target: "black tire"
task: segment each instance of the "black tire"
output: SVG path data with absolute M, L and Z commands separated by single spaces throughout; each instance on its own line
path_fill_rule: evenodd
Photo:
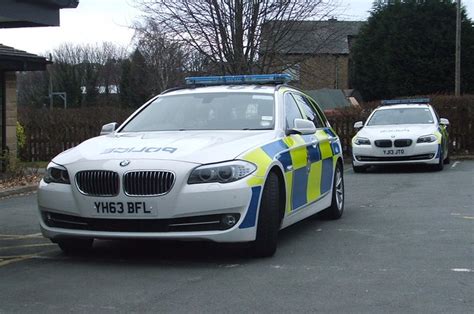
M 256 240 L 251 243 L 251 254 L 255 257 L 270 257 L 274 255 L 277 249 L 278 231 L 279 231 L 281 222 L 279 212 L 279 194 L 280 192 L 278 176 L 274 173 L 270 172 L 264 186 L 263 191 L 258 218 Z
M 344 210 L 344 182 L 343 169 L 340 163 L 338 163 L 335 170 L 333 182 L 332 199 L 331 206 L 324 210 L 324 216 L 329 219 L 335 220 L 341 218 Z
M 449 150 L 446 158 L 444 161 L 444 164 L 450 164 L 450 161 Z
M 93 244 L 93 239 L 80 239 L 73 238 L 69 239 L 63 239 L 57 240 L 55 241 L 63 252 L 66 254 L 82 253 L 87 251 L 91 249 Z

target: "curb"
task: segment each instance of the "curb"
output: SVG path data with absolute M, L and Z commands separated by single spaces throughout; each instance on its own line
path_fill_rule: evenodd
M 18 195 L 21 194 L 32 192 L 37 190 L 38 186 L 37 184 L 33 184 L 35 185 L 30 185 L 26 186 L 18 187 L 11 188 L 0 191 L 0 198 L 1 198 Z

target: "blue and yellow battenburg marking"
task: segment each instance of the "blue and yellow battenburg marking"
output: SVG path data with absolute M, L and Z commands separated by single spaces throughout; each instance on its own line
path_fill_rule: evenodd
M 246 182 L 252 189 L 252 196 L 247 214 L 239 228 L 247 228 L 255 226 L 259 198 L 262 191 L 266 173 L 270 165 L 274 160 L 278 160 L 283 167 L 286 184 L 287 201 L 286 214 L 291 213 L 316 200 L 331 189 L 333 174 L 337 159 L 341 152 L 340 142 L 335 134 L 330 128 L 319 130 L 315 135 L 294 135 L 269 143 L 246 154 L 243 159 L 258 165 L 256 174 Z

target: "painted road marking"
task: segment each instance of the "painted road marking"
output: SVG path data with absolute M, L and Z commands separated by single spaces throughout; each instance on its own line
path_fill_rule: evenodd
M 472 269 L 462 268 L 455 268 L 451 269 L 451 271 L 458 272 L 473 272 L 473 270 Z
M 474 217 L 470 216 L 463 216 L 464 219 L 469 219 L 474 220 Z
M 38 238 L 42 238 L 42 234 L 40 233 L 36 233 L 34 234 L 18 235 L 14 235 L 8 234 L 10 235 L 4 234 L 0 234 L 0 240 L 16 240 L 21 239 Z
M 10 264 L 27 260 L 32 259 L 56 259 L 56 257 L 53 257 L 41 256 L 41 254 L 45 254 L 57 251 L 55 250 L 48 250 L 40 252 L 33 254 L 20 255 L 6 256 L 0 256 L 0 267 L 5 266 Z
M 22 245 L 12 246 L 0 247 L 0 250 L 12 249 L 21 248 L 37 247 L 48 246 L 52 246 L 56 244 L 52 243 L 41 243 L 39 244 L 34 244 Z
M 451 167 L 451 168 L 455 168 L 460 162 L 461 161 L 458 161 L 454 162 L 452 166 Z
M 21 256 L 21 257 L 10 259 L 4 260 L 0 260 L 0 267 L 5 266 L 9 264 L 26 260 L 31 258 L 31 256 Z

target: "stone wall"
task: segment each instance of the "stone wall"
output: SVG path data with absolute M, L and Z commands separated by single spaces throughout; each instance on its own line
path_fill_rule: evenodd
M 304 90 L 310 90 L 326 88 L 333 89 L 348 89 L 351 87 L 349 81 L 349 55 L 336 55 L 323 54 L 306 57 L 298 56 L 285 57 L 285 59 L 292 63 L 296 62 L 299 73 L 299 81 L 290 83 Z
M 5 126 L 6 144 L 12 157 L 16 157 L 17 151 L 16 123 L 17 121 L 17 101 L 16 80 L 16 76 L 15 72 L 6 72 L 4 76 L 5 80 L 5 107 Z

